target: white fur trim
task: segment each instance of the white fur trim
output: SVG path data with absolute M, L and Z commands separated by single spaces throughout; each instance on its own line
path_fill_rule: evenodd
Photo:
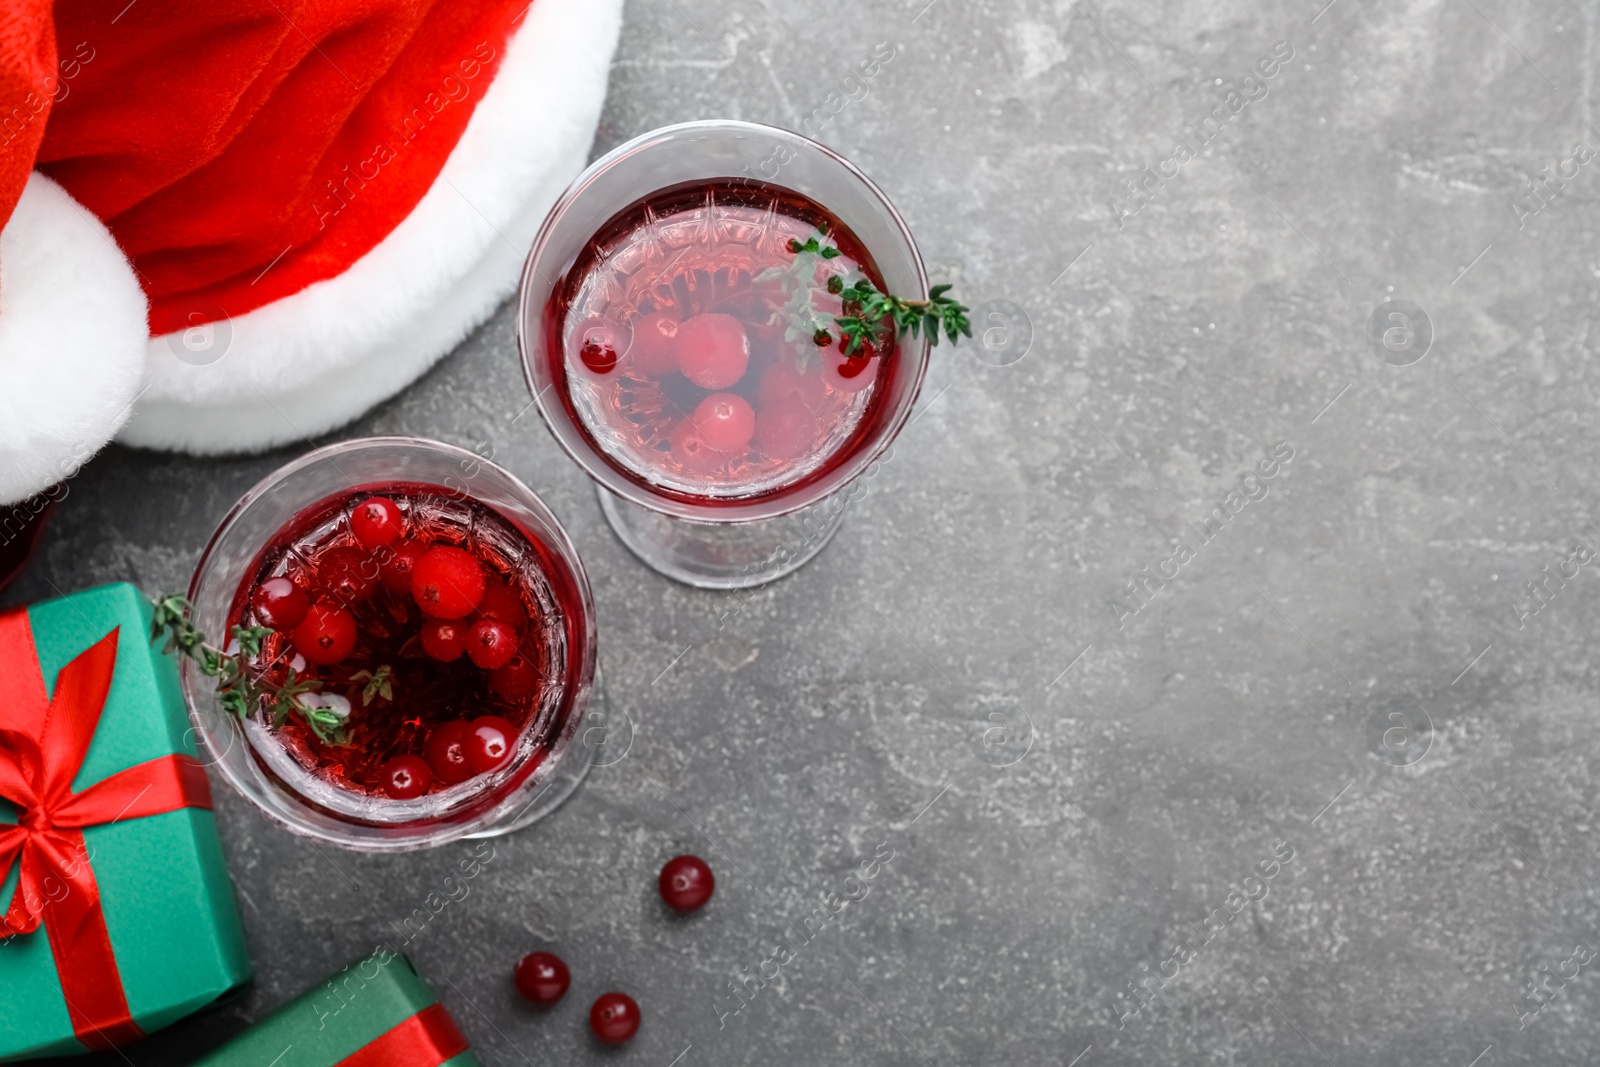
M 538 226 L 558 195 L 585 164 L 603 103 L 610 61 L 620 29 L 623 0 L 537 0 L 509 41 L 499 68 L 435 183 L 408 217 L 348 271 L 217 326 L 232 336 L 221 356 L 202 365 L 174 357 L 181 334 L 150 338 L 146 358 L 149 387 L 120 436 L 128 444 L 209 454 L 262 449 L 334 430 L 405 387 L 462 341 L 511 293 Z
M 23 500 L 75 473 L 84 462 L 113 437 L 127 417 L 139 390 L 145 359 L 147 304 L 132 268 L 103 224 L 51 179 L 37 172 L 31 174 L 16 208 L 0 236 L 0 505 Z

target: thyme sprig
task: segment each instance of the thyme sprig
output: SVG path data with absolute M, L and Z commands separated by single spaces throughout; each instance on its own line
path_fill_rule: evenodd
M 836 247 L 821 243 L 827 231 L 827 223 L 818 224 L 818 233 L 804 242 L 791 238 L 786 245 L 795 258 L 787 267 L 774 266 L 760 273 L 754 279 L 757 283 L 779 279 L 785 295 L 785 305 L 774 317 L 775 323 L 787 321 L 785 340 L 790 343 L 810 339 L 816 347 L 823 347 L 833 342 L 830 330 L 832 316 L 817 312 L 812 301 L 817 262 L 838 258 L 843 253 Z M 799 351 L 799 369 L 804 371 L 810 363 L 810 352 L 802 347 Z
M 883 320 L 891 318 L 898 332 L 909 332 L 914 338 L 924 331 L 931 345 L 938 346 L 941 327 L 953 346 L 961 336 L 971 337 L 971 326 L 967 314 L 968 308 L 944 294 L 952 287 L 948 283 L 931 287 L 927 301 L 911 301 L 879 291 L 869 279 L 863 276 L 840 292 L 847 306 L 854 303 L 859 309 L 855 315 L 839 316 L 836 321 L 846 342 L 845 355 L 852 355 L 868 342 L 876 343 Z
M 925 334 L 932 345 L 937 346 L 941 331 L 953 345 L 963 336 L 972 337 L 968 308 L 946 294 L 952 287 L 948 283 L 931 287 L 927 300 L 908 300 L 882 291 L 864 274 L 847 283 L 842 275 L 832 274 L 825 283 L 828 292 L 840 297 L 851 314 L 835 316 L 817 312 L 811 300 L 816 262 L 834 259 L 843 254 L 837 247 L 823 243 L 828 230 L 825 222 L 818 225 L 816 234 L 804 242 L 791 238 L 787 246 L 796 259 L 788 268 L 770 268 L 755 279 L 759 281 L 782 278 L 787 300 L 782 313 L 790 320 L 785 339 L 792 342 L 809 336 L 819 348 L 833 343 L 832 327 L 838 329 L 847 356 L 853 356 L 865 345 L 877 346 L 887 322 L 892 322 L 895 331 L 916 337 Z
M 273 632 L 269 628 L 234 625 L 229 630 L 235 652 L 213 647 L 191 620 L 192 607 L 185 597 L 173 593 L 153 600 L 151 642 L 166 638 L 165 653 L 176 652 L 193 660 L 201 674 L 217 679 L 218 700 L 227 711 L 242 719 L 258 707 L 267 709 L 275 726 L 281 726 L 291 714 L 299 714 L 318 737 L 330 745 L 348 744 L 345 718 L 331 709 L 307 705 L 298 698 L 322 690 L 321 679 L 300 676 L 291 666 L 285 681 L 275 686 L 263 685 L 245 669 L 246 657 L 260 656 L 263 640 Z
M 385 700 L 393 701 L 393 668 L 388 664 L 382 664 L 374 671 L 365 669 L 352 675 L 350 681 L 358 683 L 366 683 L 362 693 L 362 706 L 369 705 L 380 696 Z

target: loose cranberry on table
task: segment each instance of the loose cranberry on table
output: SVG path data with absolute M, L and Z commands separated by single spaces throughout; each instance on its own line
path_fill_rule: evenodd
M 357 636 L 357 627 L 351 615 L 342 608 L 324 603 L 317 603 L 310 606 L 303 620 L 292 632 L 291 640 L 296 650 L 309 662 L 320 665 L 331 665 L 343 660 L 353 651 Z
M 481 716 L 468 722 L 463 744 L 467 763 L 475 775 L 497 770 L 509 760 L 514 750 L 518 734 L 516 729 L 509 721 L 497 716 Z
M 503 699 L 514 702 L 520 702 L 537 693 L 540 681 L 538 671 L 530 660 L 519 652 L 513 655 L 507 663 L 490 674 L 489 687 L 492 692 Z
M 543 1007 L 548 1007 L 556 1003 L 563 997 L 570 987 L 570 973 L 564 962 L 557 956 L 549 952 L 537 951 L 524 956 L 514 970 L 515 985 L 521 995 L 530 1003 Z
M 388 498 L 375 496 L 358 503 L 352 510 L 350 518 L 351 531 L 359 542 L 369 550 L 391 544 L 399 539 L 404 532 L 403 516 L 397 504 Z
M 743 377 L 749 363 L 749 345 L 742 323 L 735 317 L 719 313 L 705 313 L 691 318 L 678 327 L 676 341 L 678 367 L 688 379 L 703 388 L 717 390 L 729 388 Z
M 485 591 L 485 576 L 478 560 L 465 550 L 446 546 L 436 546 L 424 553 L 413 568 L 411 589 L 415 600 L 425 615 L 441 618 L 461 618 L 477 607 Z
M 380 562 L 380 579 L 385 587 L 396 593 L 407 594 L 411 593 L 413 572 L 416 563 L 428 550 L 429 546 L 421 541 L 406 540 L 374 553 Z
M 394 757 L 384 764 L 381 775 L 384 792 L 391 798 L 400 800 L 413 799 L 424 794 L 431 783 L 433 776 L 427 763 L 420 757 L 408 754 Z
M 756 416 L 748 401 L 734 393 L 715 393 L 703 399 L 694 411 L 691 421 L 700 438 L 714 450 L 736 457 L 745 451 L 754 433 Z
M 715 886 L 714 876 L 709 866 L 696 856 L 681 855 L 668 861 L 663 867 L 659 876 L 659 891 L 664 902 L 675 911 L 686 915 L 704 906 L 712 897 Z
M 492 670 L 504 666 L 516 652 L 517 646 L 516 632 L 510 625 L 493 619 L 483 618 L 471 625 L 466 637 L 466 649 L 474 664 L 485 670 Z
M 346 606 L 354 605 L 366 599 L 374 591 L 379 573 L 378 563 L 362 550 L 352 546 L 337 546 L 322 553 L 316 560 L 319 581 L 328 594 L 335 600 Z
M 279 576 L 261 583 L 252 594 L 251 602 L 256 618 L 272 629 L 279 631 L 292 630 L 303 621 L 310 606 L 309 597 L 291 578 Z
M 426 619 L 421 626 L 420 641 L 424 652 L 432 659 L 442 662 L 452 662 L 466 653 L 468 628 L 462 620 L 452 619 Z
M 475 773 L 468 761 L 466 740 L 467 722 L 455 720 L 440 724 L 431 731 L 424 745 L 424 755 L 434 777 L 447 784 L 457 784 L 471 778 Z
M 639 1029 L 641 1017 L 637 1003 L 630 997 L 620 992 L 602 994 L 592 1005 L 590 1015 L 591 1030 L 598 1039 L 606 1044 L 619 1045 L 631 1040 Z
M 676 316 L 669 312 L 658 312 L 641 318 L 634 324 L 632 345 L 628 358 L 634 372 L 649 378 L 662 378 L 679 370 L 676 342 L 680 324 Z

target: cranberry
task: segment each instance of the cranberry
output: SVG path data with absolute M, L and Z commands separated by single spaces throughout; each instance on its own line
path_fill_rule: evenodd
M 405 594 L 411 592 L 413 572 L 416 563 L 429 549 L 426 543 L 414 540 L 405 540 L 375 554 L 380 560 L 380 578 L 384 586 L 393 592 Z
M 331 665 L 340 661 L 350 654 L 356 643 L 357 629 L 353 618 L 346 610 L 323 603 L 317 603 L 310 606 L 304 619 L 293 631 L 292 642 L 297 651 L 309 662 L 320 665 Z
M 624 346 L 617 330 L 606 320 L 592 320 L 580 330 L 577 339 L 580 359 L 584 366 L 597 375 L 608 375 L 617 365 L 620 351 Z
M 425 793 L 431 783 L 433 776 L 427 763 L 418 756 L 407 754 L 394 757 L 385 763 L 380 773 L 384 792 L 393 799 L 402 800 L 413 799 Z
M 634 324 L 633 343 L 629 355 L 630 364 L 636 373 L 648 378 L 662 378 L 679 370 L 676 342 L 680 324 L 676 316 L 669 312 L 662 311 L 644 317 Z
M 590 1013 L 590 1029 L 600 1041 L 612 1045 L 624 1044 L 635 1036 L 640 1026 L 640 1013 L 637 1003 L 630 997 L 618 991 L 601 995 L 593 1004 Z
M 758 388 L 758 398 L 764 410 L 774 404 L 797 403 L 814 412 L 821 407 L 826 397 L 826 388 L 820 373 L 815 370 L 803 372 L 796 367 L 792 359 L 782 358 L 772 364 L 762 376 Z
M 332 598 L 347 606 L 361 602 L 373 593 L 378 577 L 378 564 L 361 549 L 351 546 L 337 546 L 322 553 L 317 559 L 318 577 L 323 587 Z
M 732 316 L 719 313 L 706 313 L 694 317 L 678 326 L 676 346 L 679 369 L 693 382 L 703 388 L 717 390 L 729 388 L 743 377 L 749 361 L 749 345 L 742 323 Z
M 420 639 L 423 650 L 430 658 L 442 662 L 455 661 L 467 651 L 467 627 L 461 620 L 447 619 L 426 619 L 421 626 Z
M 306 593 L 289 578 L 281 576 L 269 579 L 258 586 L 252 595 L 251 604 L 257 619 L 274 630 L 285 631 L 295 629 L 304 618 L 310 606 L 310 600 Z
M 669 438 L 671 455 L 688 473 L 706 473 L 716 469 L 725 457 L 707 444 L 689 420 L 676 425 Z
M 489 579 L 477 608 L 480 617 L 500 621 L 519 631 L 525 626 L 529 618 L 521 597 L 500 579 Z
M 537 951 L 526 955 L 515 967 L 514 979 L 517 990 L 530 1003 L 543 1007 L 554 1005 L 563 997 L 570 987 L 570 973 L 564 962 L 557 956 L 549 952 Z
M 818 435 L 817 419 L 810 409 L 792 398 L 766 403 L 755 418 L 754 443 L 769 457 L 779 459 L 796 459 L 817 445 Z
M 488 686 L 493 693 L 510 702 L 520 703 L 538 691 L 540 679 L 536 666 L 525 656 L 517 652 L 504 665 L 490 674 Z
M 715 886 L 714 876 L 709 866 L 696 856 L 681 855 L 668 861 L 661 870 L 659 877 L 659 891 L 664 902 L 675 911 L 685 914 L 698 910 L 711 899 Z
M 351 531 L 359 542 L 369 550 L 398 541 L 403 532 L 403 517 L 399 508 L 393 500 L 375 496 L 362 501 L 353 508 L 350 518 Z
M 464 745 L 467 762 L 475 774 L 487 773 L 504 765 L 513 753 L 518 735 L 516 728 L 508 721 L 500 717 L 491 715 L 478 717 L 467 724 Z
M 746 450 L 755 429 L 755 414 L 750 404 L 741 396 L 731 393 L 715 393 L 702 400 L 693 413 L 692 422 L 701 439 L 712 448 L 731 456 L 742 454 Z
M 485 577 L 479 562 L 469 553 L 459 548 L 439 546 L 431 548 L 418 560 L 413 570 L 411 591 L 424 615 L 441 618 L 462 618 L 477 606 L 484 593 Z
M 446 784 L 457 784 L 473 776 L 474 772 L 467 760 L 466 745 L 467 724 L 463 721 L 455 720 L 440 724 L 430 732 L 424 747 L 426 761 L 434 776 Z
M 858 393 L 872 386 L 876 380 L 877 361 L 864 353 L 864 348 L 850 357 L 837 350 L 830 350 L 820 353 L 823 367 L 823 377 L 831 388 L 847 393 Z
M 472 624 L 466 635 L 466 649 L 474 664 L 485 670 L 493 670 L 505 665 L 516 651 L 516 633 L 508 624 L 496 620 L 484 618 Z

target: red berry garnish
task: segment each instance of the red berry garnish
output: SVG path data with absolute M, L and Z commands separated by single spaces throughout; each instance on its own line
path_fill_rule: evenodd
M 341 608 L 324 603 L 317 603 L 310 606 L 304 619 L 292 632 L 292 642 L 296 650 L 309 662 L 320 665 L 330 665 L 339 662 L 349 655 L 355 646 L 357 634 L 356 623 L 349 613 Z
M 516 966 L 514 974 L 515 985 L 521 995 L 530 1003 L 543 1007 L 548 1007 L 558 1002 L 570 988 L 570 973 L 564 962 L 553 953 L 538 951 L 526 955 Z
M 354 605 L 366 599 L 375 589 L 380 569 L 376 561 L 360 549 L 350 546 L 337 546 L 321 554 L 316 561 L 319 579 L 324 589 L 333 599 L 346 606 Z
M 578 339 L 580 359 L 584 366 L 597 375 L 609 374 L 617 366 L 620 344 L 615 329 L 606 324 L 595 323 L 582 330 Z
M 500 621 L 519 631 L 525 626 L 528 620 L 527 611 L 521 598 L 503 581 L 497 578 L 487 580 L 484 593 L 477 607 L 479 617 Z
M 687 378 L 703 388 L 717 390 L 730 388 L 743 377 L 749 363 L 749 344 L 742 323 L 731 315 L 718 313 L 706 313 L 694 317 L 678 326 L 676 341 L 678 367 Z
M 465 743 L 467 730 L 467 725 L 464 721 L 456 720 L 443 723 L 430 732 L 424 747 L 426 761 L 434 776 L 446 784 L 456 784 L 473 776 L 474 772 L 467 760 Z
M 669 436 L 671 456 L 687 471 L 693 473 L 706 473 L 717 468 L 726 457 L 709 446 L 696 430 L 690 421 L 683 421 L 675 427 Z
M 659 877 L 659 891 L 664 902 L 675 911 L 686 914 L 697 910 L 711 899 L 715 886 L 714 876 L 709 866 L 696 856 L 681 855 L 668 861 L 661 870 Z
M 662 378 L 679 370 L 676 342 L 680 324 L 676 316 L 669 312 L 658 312 L 640 319 L 634 324 L 632 346 L 629 352 L 629 363 L 636 373 L 648 378 Z
M 467 626 L 462 620 L 448 619 L 426 619 L 422 625 L 420 635 L 421 646 L 428 657 L 441 662 L 452 662 L 467 652 Z
M 591 1030 L 600 1041 L 612 1045 L 621 1045 L 634 1037 L 640 1027 L 640 1013 L 637 1003 L 630 997 L 618 991 L 601 995 L 592 1005 L 590 1015 Z
M 780 459 L 793 459 L 802 456 L 817 444 L 818 426 L 816 417 L 811 410 L 792 398 L 766 403 L 755 417 L 754 443 L 768 457 Z
M 427 763 L 418 756 L 406 754 L 394 757 L 384 764 L 381 773 L 384 792 L 392 798 L 400 800 L 413 799 L 424 794 L 431 783 L 433 775 Z
M 310 600 L 306 593 L 288 577 L 279 576 L 261 583 L 252 594 L 251 603 L 257 619 L 272 629 L 278 631 L 292 630 L 302 622 L 310 606 Z
M 492 692 L 503 699 L 515 703 L 520 703 L 538 692 L 540 681 L 539 674 L 532 661 L 518 652 L 504 665 L 490 674 L 488 686 Z
M 380 579 L 385 587 L 396 593 L 410 594 L 415 563 L 429 550 L 426 543 L 413 540 L 406 540 L 373 553 L 380 561 Z
M 369 550 L 396 542 L 403 533 L 403 517 L 399 508 L 393 500 L 375 496 L 360 502 L 353 508 L 350 519 L 351 531 L 359 542 Z
M 467 724 L 464 743 L 467 762 L 475 774 L 487 773 L 504 765 L 513 753 L 518 735 L 516 728 L 507 720 L 493 715 L 477 717 Z
M 493 619 L 483 618 L 472 624 L 466 635 L 466 649 L 474 664 L 485 670 L 493 670 L 505 665 L 516 652 L 517 642 L 515 630 L 505 623 Z
M 848 393 L 858 393 L 872 386 L 877 378 L 878 361 L 864 354 L 864 350 L 859 350 L 855 355 L 846 356 L 839 350 L 829 350 L 821 353 L 823 377 L 833 389 Z
M 826 397 L 826 388 L 820 373 L 814 369 L 804 372 L 799 370 L 792 359 L 783 358 L 774 362 L 761 377 L 757 394 L 763 411 L 774 404 L 787 403 L 797 403 L 815 412 L 821 407 Z
M 741 455 L 747 448 L 755 430 L 755 413 L 749 403 L 741 396 L 731 393 L 715 393 L 702 400 L 693 413 L 692 424 L 702 440 L 713 449 L 731 456 Z
M 473 610 L 481 600 L 485 587 L 485 578 L 481 565 L 471 554 L 459 548 L 439 546 L 428 549 L 417 562 L 413 570 L 411 590 L 414 598 L 425 615 L 441 618 L 461 618 Z

